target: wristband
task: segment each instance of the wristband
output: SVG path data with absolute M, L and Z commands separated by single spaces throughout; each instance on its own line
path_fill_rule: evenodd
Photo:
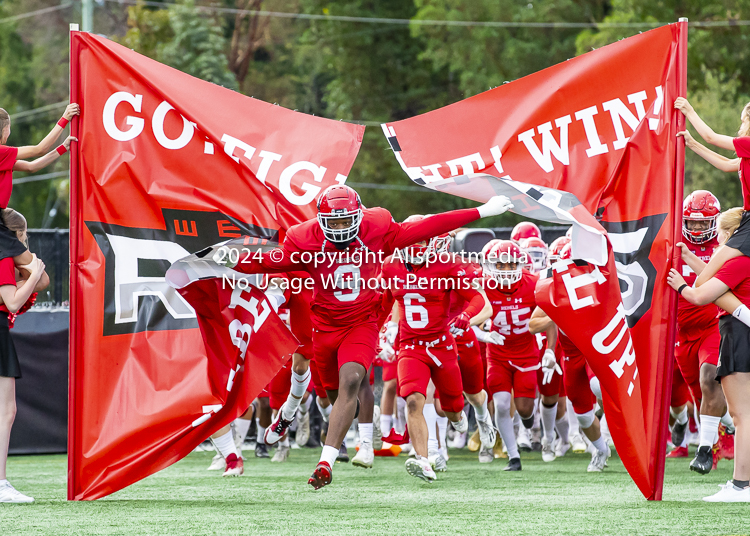
M 63 117 L 57 122 L 57 125 L 64 129 L 69 124 L 69 120 Z
M 59 155 L 62 155 L 67 152 L 67 150 L 64 145 L 61 145 L 57 147 L 56 150 Z
M 677 290 L 678 294 L 682 295 L 683 290 L 689 286 L 686 284 L 682 284 Z

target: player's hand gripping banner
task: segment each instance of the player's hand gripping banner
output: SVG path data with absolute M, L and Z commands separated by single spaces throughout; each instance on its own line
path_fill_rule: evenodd
M 73 134 L 81 141 L 71 157 L 71 266 L 69 458 L 68 498 L 94 499 L 116 491 L 179 460 L 217 429 L 242 413 L 297 345 L 274 314 L 252 286 L 236 296 L 208 286 L 182 289 L 184 297 L 164 280 L 169 264 L 211 245 L 244 236 L 280 240 L 286 228 L 314 216 L 316 198 L 325 187 L 344 181 L 360 148 L 364 127 L 301 114 L 247 97 L 186 75 L 91 33 L 71 32 L 71 101 L 81 103 L 81 118 L 73 120 Z M 216 320 L 216 337 L 202 338 L 195 312 Z M 230 333 L 228 327 L 236 319 L 244 334 Z
M 477 201 L 485 201 L 497 193 L 509 194 L 517 213 L 531 218 L 573 224 L 573 256 L 597 265 L 610 266 L 602 230 L 608 234 L 621 292 L 622 306 L 633 343 L 638 376 L 605 371 L 610 377 L 601 384 L 616 380 L 618 392 L 634 383 L 629 396 L 641 398 L 637 407 L 607 408 L 607 415 L 619 455 L 641 492 L 649 499 L 661 499 L 676 306 L 676 296 L 666 284 L 666 274 L 673 263 L 674 244 L 679 238 L 684 146 L 676 137 L 683 115 L 673 110 L 672 102 L 686 92 L 687 22 L 681 22 L 628 38 L 444 108 L 382 127 L 403 169 L 415 183 Z M 589 347 L 598 327 L 579 322 L 581 328 L 568 334 L 581 349 Z M 645 450 L 635 451 L 632 437 L 644 436 Z M 560 310 L 575 314 L 567 305 Z

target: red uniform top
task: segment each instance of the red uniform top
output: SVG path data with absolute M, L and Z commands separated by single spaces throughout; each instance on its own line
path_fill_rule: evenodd
M 583 357 L 582 353 L 562 331 L 558 330 L 558 345 L 562 351 L 563 355 L 567 357 L 570 361 L 578 357 Z
M 12 257 L 6 257 L 0 261 L 0 286 L 9 285 L 16 286 L 15 269 L 14 261 Z M 8 313 L 9 311 L 5 304 L 0 304 L 0 311 Z
M 454 317 L 449 315 L 449 305 L 452 293 L 458 294 L 466 302 L 470 303 L 471 308 L 464 307 L 459 312 L 469 309 L 470 317 L 476 315 L 482 308 L 484 299 L 479 292 L 472 288 L 471 282 L 479 276 L 480 270 L 476 265 L 460 262 L 437 262 L 420 265 L 405 264 L 400 258 L 391 257 L 384 263 L 381 278 L 386 292 L 392 294 L 398 302 L 399 312 L 399 337 L 402 342 L 411 338 L 427 339 L 441 336 L 448 333 L 450 320 Z
M 683 297 L 679 295 L 678 302 L 678 313 L 677 317 L 678 325 L 678 329 L 681 334 L 686 334 L 701 333 L 715 324 L 715 320 L 718 314 L 718 308 L 715 304 L 710 304 L 703 306 L 697 306 L 690 303 Z M 693 253 L 704 262 L 708 263 L 715 250 L 719 246 L 718 242 L 715 238 L 703 244 L 694 244 L 686 240 L 684 242 Z M 696 276 L 695 272 L 681 260 L 681 273 L 688 285 L 692 286 L 695 282 Z
M 739 169 L 739 177 L 742 185 L 743 197 L 743 210 L 750 210 L 750 137 L 738 137 L 734 138 L 733 142 L 737 156 L 741 158 Z
M 300 343 L 304 344 L 305 340 L 310 338 L 312 333 L 312 328 L 309 311 L 310 304 L 312 301 L 313 291 L 305 284 L 309 277 L 308 272 L 290 272 L 286 274 L 276 274 L 276 277 L 280 277 L 289 281 L 289 286 L 285 289 L 284 294 L 286 302 L 285 306 L 289 311 L 289 323 L 290 329 Z
M 450 302 L 448 310 L 448 318 L 451 319 L 460 314 L 465 308 L 467 304 L 467 300 L 459 292 L 451 292 L 450 297 Z M 465 277 L 471 280 L 482 278 L 482 271 L 479 265 L 472 263 L 465 263 L 468 267 Z
M 506 360 L 513 358 L 539 356 L 540 352 L 535 336 L 529 332 L 529 323 L 531 315 L 536 306 L 534 292 L 538 278 L 538 274 L 532 274 L 524 269 L 522 273 L 522 279 L 507 289 L 493 289 L 486 285 L 485 290 L 493 309 L 492 330 L 498 332 L 506 338 L 503 345 L 488 345 L 488 357 L 497 359 Z
M 465 225 L 479 218 L 477 209 L 465 209 L 434 215 L 419 221 L 404 223 L 396 223 L 389 212 L 382 208 L 364 209 L 357 238 L 343 251 L 339 250 L 325 238 L 316 218 L 288 228 L 283 245 L 263 255 L 263 260 L 237 264 L 236 270 L 246 273 L 270 273 L 294 270 L 305 270 L 314 280 L 313 302 L 311 307 L 313 324 L 316 329 L 327 331 L 350 327 L 354 324 L 377 320 L 381 309 L 381 293 L 379 289 L 379 273 L 384 259 L 396 250 Z M 309 260 L 317 254 L 320 262 Z
M 12 188 L 12 171 L 17 159 L 18 149 L 14 147 L 0 146 L 0 208 L 7 208 L 11 196 Z
M 719 270 L 714 277 L 726 284 L 733 292 L 738 299 L 746 306 L 750 306 L 750 257 L 742 256 L 733 258 L 727 261 Z M 723 310 L 720 310 L 720 316 L 725 316 L 730 314 Z

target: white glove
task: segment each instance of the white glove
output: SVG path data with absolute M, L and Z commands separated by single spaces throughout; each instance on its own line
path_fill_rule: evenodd
M 503 214 L 514 206 L 511 202 L 510 199 L 502 195 L 492 197 L 488 202 L 476 208 L 478 209 L 481 218 Z
M 398 331 L 398 322 L 389 321 L 386 328 L 385 335 L 386 340 L 391 347 L 395 342 Z
M 480 329 L 476 326 L 471 327 L 474 331 L 479 341 L 488 344 L 503 345 L 504 343 L 505 337 L 499 333 L 494 331 L 487 332 Z
M 383 361 L 390 363 L 394 361 L 395 356 L 395 352 L 392 346 L 386 341 L 381 343 L 381 351 L 378 357 Z
M 465 330 L 456 327 L 452 325 L 449 328 L 449 332 L 455 337 L 460 337 L 464 335 Z
M 231 249 L 223 245 L 216 249 L 211 259 L 217 264 L 232 269 L 239 263 L 239 257 L 237 262 L 232 262 L 230 253 Z
M 553 350 L 549 349 L 546 349 L 542 357 L 543 385 L 550 383 L 555 372 L 562 375 L 562 370 L 556 361 L 556 357 Z

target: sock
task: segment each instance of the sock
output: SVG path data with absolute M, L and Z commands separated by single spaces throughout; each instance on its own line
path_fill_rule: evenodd
M 381 414 L 380 418 L 380 422 L 381 432 L 383 436 L 388 436 L 392 429 L 393 415 L 385 415 Z
M 286 401 L 282 407 L 283 417 L 286 420 L 291 420 L 293 419 L 300 404 L 302 397 L 306 391 L 311 377 L 311 373 L 309 369 L 304 375 L 299 375 L 292 371 L 291 387 L 290 392 Z
M 732 313 L 732 317 L 733 316 L 742 322 L 746 325 L 750 327 L 750 310 L 746 305 L 742 304 Z
M 716 442 L 718 438 L 718 429 L 721 419 L 720 417 L 705 415 L 700 415 L 700 439 L 699 448 L 705 446 L 712 447 Z
M 721 418 L 721 423 L 727 428 L 731 430 L 734 430 L 734 424 L 732 419 L 728 411 L 727 409 L 727 411 Z
M 428 452 L 440 450 L 439 449 L 437 430 L 437 421 L 438 417 L 435 409 L 434 404 L 425 404 L 423 408 L 423 415 L 427 424 L 428 434 Z
M 236 435 L 237 433 L 238 442 L 243 442 L 246 437 L 251 424 L 251 420 L 239 418 L 234 421 Z
M 573 407 L 572 403 L 568 397 L 567 402 L 567 410 L 566 415 L 568 419 L 569 429 L 573 431 L 573 434 L 580 434 L 580 426 Z
M 449 421 L 447 417 L 438 417 L 437 422 L 439 438 L 440 449 L 447 449 L 446 436 L 447 438 L 447 429 Z
M 328 417 L 329 417 L 332 405 L 329 404 L 329 406 L 325 408 L 321 406 L 319 397 L 316 397 L 316 404 L 324 422 L 328 423 Z
M 557 402 L 552 407 L 548 407 L 542 403 L 541 406 L 541 417 L 543 433 L 550 443 L 555 440 L 555 419 L 557 411 Z
M 606 442 L 603 436 L 601 434 L 600 436 L 597 440 L 593 441 L 592 442 L 592 443 L 596 449 L 600 452 L 606 452 L 608 451 L 608 447 Z
M 530 429 L 533 427 L 534 421 L 534 415 L 532 414 L 533 415 L 528 418 L 524 419 L 525 418 L 521 418 L 521 422 L 526 429 Z
M 515 437 L 513 422 L 513 418 L 511 418 L 509 413 L 510 401 L 510 393 L 506 392 L 498 392 L 493 395 L 495 406 L 495 419 L 497 427 L 508 452 L 508 458 L 519 458 L 519 454 Z
M 305 415 L 310 409 L 312 402 L 312 396 L 308 396 L 307 400 L 301 403 L 299 407 L 299 411 L 301 415 Z
M 373 441 L 373 423 L 358 423 L 358 431 L 361 444 L 366 442 L 372 445 Z
M 259 443 L 263 443 L 264 441 L 265 428 L 261 426 L 259 422 L 259 418 L 256 418 L 256 426 L 257 430 L 256 441 Z
M 225 459 L 230 455 L 233 454 L 237 455 L 237 453 L 231 430 L 220 437 L 212 438 L 214 444 L 221 454 Z
M 487 421 L 489 418 L 489 414 L 487 404 L 487 397 L 485 397 L 484 403 L 480 405 L 472 405 L 474 409 L 476 419 L 483 422 Z
M 683 425 L 688 422 L 688 416 L 687 407 L 684 407 L 682 411 L 678 415 L 673 408 L 670 408 L 670 415 L 674 418 L 676 423 Z
M 733 479 L 733 484 L 738 490 L 742 490 L 750 486 L 750 481 L 748 480 L 741 480 Z
M 569 443 L 569 434 L 570 426 L 567 414 L 561 418 L 555 421 L 555 428 L 562 443 Z
M 281 441 L 279 443 L 280 446 L 285 447 L 290 447 L 289 434 L 285 434 L 285 435 Z
M 332 468 L 339 454 L 339 448 L 334 447 L 326 445 L 323 448 L 320 459 L 320 462 L 327 462 Z

